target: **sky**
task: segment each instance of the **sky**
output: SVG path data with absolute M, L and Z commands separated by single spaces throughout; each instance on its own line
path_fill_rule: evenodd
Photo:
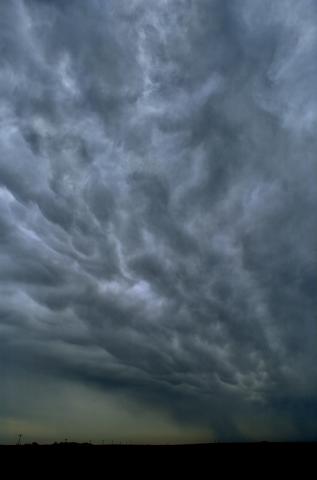
M 26 442 L 74 441 L 171 443 L 216 441 L 317 440 L 317 168 L 316 164 L 317 90 L 317 3 L 313 0 L 4 0 L 0 1 L 0 442 L 15 442 L 19 433 Z

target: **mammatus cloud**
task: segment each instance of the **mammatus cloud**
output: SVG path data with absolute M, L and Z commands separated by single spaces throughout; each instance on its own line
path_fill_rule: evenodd
M 162 411 L 182 427 L 218 439 L 316 439 L 317 424 L 316 223 L 317 186 L 316 150 L 317 100 L 316 78 L 317 14 L 314 0 L 235 0 L 133 0 L 84 1 L 14 0 L 0 3 L 0 282 L 0 308 L 1 368 L 4 389 L 1 425 L 23 425 L 28 393 L 15 400 L 21 375 L 31 375 L 35 390 L 47 382 L 61 382 L 76 397 L 80 388 L 88 388 L 87 406 L 94 391 L 103 396 L 122 395 L 127 403 L 143 405 L 144 411 Z M 126 419 L 126 435 L 129 439 L 134 426 Z M 36 406 L 28 422 L 37 426 Z M 43 398 L 43 405 L 52 405 L 55 401 Z M 150 413 L 148 423 L 158 428 Z

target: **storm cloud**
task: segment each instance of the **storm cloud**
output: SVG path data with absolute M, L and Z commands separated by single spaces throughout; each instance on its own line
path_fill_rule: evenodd
M 147 423 L 157 430 L 154 411 L 165 412 L 177 425 L 202 432 L 201 437 L 220 440 L 285 439 L 316 439 L 317 425 L 317 248 L 317 167 L 316 163 L 317 89 L 317 8 L 314 0 L 103 0 L 3 0 L 0 5 L 0 323 L 1 423 L 25 418 L 31 394 L 25 387 L 18 394 L 22 379 L 31 376 L 34 391 L 58 381 L 76 398 L 80 389 L 98 393 L 100 412 L 103 397 L 118 396 L 152 414 Z M 30 422 L 40 422 L 40 399 L 36 400 Z M 121 435 L 134 439 L 129 420 Z M 48 393 L 42 399 L 53 409 L 54 400 Z M 86 410 L 90 404 L 92 392 L 87 394 Z

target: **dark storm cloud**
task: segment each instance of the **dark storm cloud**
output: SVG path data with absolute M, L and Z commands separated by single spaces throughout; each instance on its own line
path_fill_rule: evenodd
M 317 201 L 316 139 L 317 101 L 315 52 L 317 48 L 316 7 L 312 0 L 294 1 L 253 0 L 67 1 L 2 1 L 0 7 L 0 116 L 0 220 L 1 370 L 14 381 L 17 370 L 24 369 L 95 384 L 107 391 L 115 389 L 141 401 L 168 409 L 178 420 L 208 426 L 218 438 L 313 438 L 316 434 L 317 383 L 316 270 L 317 265 L 315 208 Z

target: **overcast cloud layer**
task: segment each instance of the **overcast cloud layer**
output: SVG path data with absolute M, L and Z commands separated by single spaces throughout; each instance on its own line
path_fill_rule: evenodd
M 152 413 L 146 428 L 156 430 L 155 411 L 165 412 L 170 421 L 218 439 L 317 439 L 317 282 L 317 168 L 316 164 L 317 88 L 317 8 L 315 0 L 67 0 L 1 0 L 0 5 L 0 353 L 1 390 L 0 415 L 2 426 L 20 420 L 19 428 L 33 407 L 30 423 L 39 421 L 41 399 L 54 416 L 54 398 L 36 395 L 36 405 L 29 407 L 33 393 L 50 381 L 65 386 L 77 396 L 79 385 L 101 396 L 118 395 Z M 30 376 L 37 387 L 18 389 L 22 379 Z M 121 434 L 133 439 L 133 428 L 128 421 Z M 88 393 L 84 420 L 89 425 L 89 397 Z

